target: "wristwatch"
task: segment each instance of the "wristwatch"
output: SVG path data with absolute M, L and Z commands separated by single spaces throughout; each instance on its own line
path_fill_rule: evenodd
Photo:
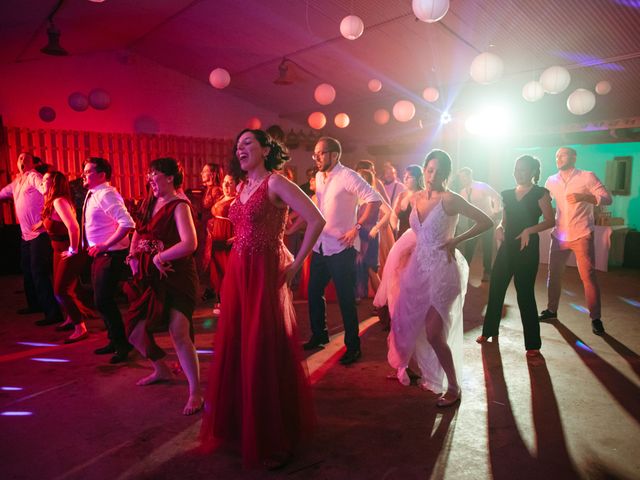
M 356 223 L 355 228 L 356 230 L 360 230 L 362 226 L 360 223 Z

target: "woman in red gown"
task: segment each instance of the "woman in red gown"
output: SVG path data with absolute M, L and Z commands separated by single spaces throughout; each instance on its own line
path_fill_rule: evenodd
M 237 139 L 230 171 L 243 178 L 236 201 L 231 205 L 229 216 L 234 224 L 234 242 L 223 281 L 221 311 L 215 339 L 215 351 L 200 437 L 204 447 L 214 448 L 225 445 L 240 451 L 245 466 L 275 468 L 282 466 L 288 461 L 296 446 L 309 435 L 316 421 L 306 369 L 302 364 L 294 310 L 289 284 L 311 250 L 325 223 L 323 218 L 313 203 L 297 186 L 281 175 L 271 174 L 289 158 L 285 147 L 260 130 L 244 130 Z M 304 238 L 295 260 L 283 244 L 287 207 L 297 212 L 308 223 Z

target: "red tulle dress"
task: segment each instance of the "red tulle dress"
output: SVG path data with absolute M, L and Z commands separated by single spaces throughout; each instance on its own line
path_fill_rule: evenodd
M 263 461 L 294 452 L 299 443 L 309 436 L 316 421 L 306 367 L 302 363 L 295 316 L 290 289 L 280 281 L 281 272 L 293 259 L 283 242 L 287 210 L 276 207 L 268 198 L 268 177 L 244 204 L 239 199 L 230 207 L 229 216 L 234 225 L 235 239 L 222 285 L 221 310 L 214 342 L 215 352 L 209 385 L 205 399 L 205 410 L 200 438 L 205 449 L 227 446 L 240 451 L 245 467 L 259 466 Z

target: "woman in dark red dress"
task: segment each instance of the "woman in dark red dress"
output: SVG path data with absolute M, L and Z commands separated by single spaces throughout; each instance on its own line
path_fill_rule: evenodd
M 234 224 L 235 239 L 223 281 L 221 312 L 215 339 L 215 352 L 200 439 L 205 447 L 229 446 L 241 452 L 245 466 L 263 466 L 274 468 L 284 465 L 300 442 L 311 432 L 315 419 L 306 368 L 302 364 L 295 316 L 289 284 L 311 250 L 325 223 L 317 208 L 297 186 L 281 175 L 271 174 L 289 158 L 285 148 L 261 130 L 244 130 L 237 138 L 231 168 L 241 169 L 242 181 L 238 197 L 231 207 L 229 215 Z M 307 223 L 304 239 L 295 260 L 282 243 L 288 207 L 297 212 Z
M 154 372 L 139 380 L 136 385 L 143 386 L 171 379 L 173 373 L 163 360 L 165 353 L 155 342 L 153 333 L 169 330 L 181 366 L 189 382 L 189 398 L 183 410 L 184 415 L 194 414 L 202 407 L 203 401 L 200 388 L 199 366 L 193 339 L 192 315 L 195 307 L 198 282 L 195 263 L 193 255 L 198 245 L 191 207 L 188 201 L 178 195 L 176 190 L 182 185 L 183 172 L 177 161 L 171 158 L 161 158 L 150 162 L 149 183 L 153 196 L 144 208 L 131 243 L 131 252 L 127 259 L 133 274 L 133 280 L 126 289 L 131 303 L 125 319 L 129 340 L 143 356 L 152 361 Z

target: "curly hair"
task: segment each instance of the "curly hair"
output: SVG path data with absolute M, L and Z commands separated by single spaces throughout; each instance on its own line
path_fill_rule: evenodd
M 250 132 L 262 147 L 268 147 L 269 151 L 264 160 L 264 166 L 268 171 L 281 170 L 286 162 L 290 160 L 290 156 L 287 147 L 273 138 L 265 131 L 258 129 L 252 129 L 246 128 L 240 132 L 236 138 L 233 149 L 232 158 L 229 165 L 229 174 L 233 177 L 236 182 L 245 178 L 246 172 L 241 169 L 240 163 L 237 157 L 237 148 L 240 137 L 245 133 Z

